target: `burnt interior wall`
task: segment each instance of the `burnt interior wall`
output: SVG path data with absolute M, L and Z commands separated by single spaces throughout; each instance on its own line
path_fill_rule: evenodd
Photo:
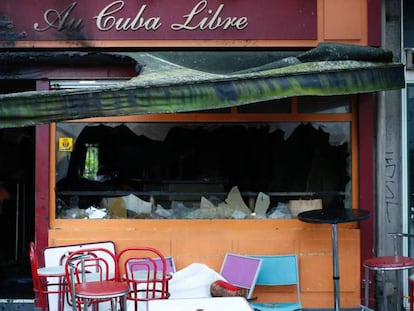
M 0 241 L 0 298 L 33 298 L 28 248 L 35 235 L 34 231 L 35 207 L 34 201 L 35 193 L 34 187 L 35 147 L 35 127 L 26 127 L 22 128 L 0 129 L 0 233 L 3 238 Z M 35 86 L 34 80 L 1 80 L 0 87 L 0 93 L 9 93 L 34 90 Z

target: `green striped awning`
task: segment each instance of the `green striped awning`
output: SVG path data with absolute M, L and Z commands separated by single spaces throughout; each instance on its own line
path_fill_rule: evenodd
M 293 61 L 282 67 L 271 65 L 231 74 L 217 74 L 200 71 L 165 62 L 150 53 L 144 53 L 137 56 L 138 63 L 145 63 L 143 71 L 136 77 L 129 81 L 110 86 L 76 90 L 37 91 L 0 95 L 0 127 L 13 127 L 28 126 L 53 122 L 91 117 L 183 112 L 214 109 L 235 106 L 281 98 L 297 96 L 325 96 L 363 93 L 404 88 L 404 68 L 402 64 L 389 62 L 375 62 L 363 60 L 331 60 L 298 62 Z

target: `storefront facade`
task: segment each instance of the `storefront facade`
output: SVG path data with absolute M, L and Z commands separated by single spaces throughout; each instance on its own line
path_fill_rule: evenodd
M 1 43 L 2 49 L 18 53 L 33 46 L 37 51 L 75 50 L 80 48 L 95 52 L 117 52 L 136 61 L 136 84 L 122 84 L 115 96 L 114 89 L 99 89 L 99 107 L 109 104 L 110 112 L 98 111 L 94 116 L 90 109 L 77 110 L 69 117 L 61 113 L 51 118 L 39 119 L 36 128 L 36 191 L 35 214 L 36 240 L 41 247 L 104 240 L 114 240 L 118 249 L 134 245 L 150 245 L 173 257 L 178 269 L 198 261 L 218 270 L 226 252 L 249 254 L 278 254 L 293 253 L 298 254 L 303 307 L 308 308 L 330 308 L 333 303 L 331 227 L 327 225 L 306 224 L 291 216 L 288 201 L 321 198 L 325 208 L 331 203 L 347 208 L 373 210 L 374 192 L 373 145 L 375 90 L 399 88 L 399 84 L 347 91 L 320 83 L 329 76 L 321 69 L 318 73 L 320 87 L 312 91 L 298 79 L 269 81 L 267 75 L 263 85 L 251 78 L 263 75 L 263 63 L 256 62 L 255 71 L 248 66 L 218 71 L 223 64 L 207 65 L 214 57 L 237 56 L 243 62 L 260 54 L 277 52 L 289 54 L 281 60 L 303 57 L 305 52 L 324 42 L 372 46 L 380 46 L 380 1 L 301 1 L 290 4 L 280 1 L 262 1 L 258 3 L 203 1 L 178 5 L 163 1 L 141 4 L 119 1 L 89 5 L 74 2 L 58 8 L 54 2 L 39 4 L 32 19 L 19 20 L 16 13 L 31 3 L 23 1 L 9 5 L 7 19 L 13 26 Z M 361 302 L 361 260 L 371 256 L 373 223 L 371 218 L 363 222 L 339 225 L 339 249 L 341 280 L 341 307 L 353 308 Z M 36 91 L 54 89 L 57 101 L 70 105 L 72 94 L 85 103 L 96 100 L 90 89 L 82 99 L 80 92 L 85 82 L 99 81 L 110 88 L 114 80 L 127 80 L 132 77 L 131 64 L 121 71 L 119 62 L 105 73 L 98 73 L 99 64 L 52 72 L 38 80 Z M 219 94 L 215 100 L 196 99 L 206 87 L 224 90 L 222 81 L 236 84 L 240 79 L 259 89 L 276 85 L 284 96 L 273 95 L 246 99 L 248 95 L 239 93 L 230 102 L 228 93 Z M 112 162 L 103 162 L 105 150 L 99 149 L 100 167 L 107 170 L 87 175 L 86 152 L 95 144 L 108 146 L 107 157 L 116 157 Z M 141 87 L 147 87 L 146 99 L 136 99 L 145 108 L 124 114 L 124 98 L 130 98 L 129 87 L 136 91 Z M 168 87 L 162 91 L 173 108 L 154 112 L 146 106 L 158 105 L 158 94 L 150 82 L 158 79 Z M 269 292 L 257 287 L 259 301 L 276 301 L 292 294 L 289 290 L 285 292 Z M 113 198 L 131 196 L 149 209 L 137 210 L 126 203 L 113 203 Z M 223 210 L 233 208 L 228 202 L 235 198 L 237 208 L 227 215 L 220 207 L 227 203 Z M 96 217 L 86 211 L 92 206 L 106 212 Z M 163 62 L 174 62 L 183 66 L 159 69 Z M 185 81 L 172 83 L 170 76 L 180 73 Z M 260 197 L 270 201 L 263 211 L 257 203 Z M 84 132 L 100 128 L 102 132 L 89 136 Z M 188 93 L 197 100 L 189 100 L 187 108 L 179 108 L 189 98 Z M 176 88 L 180 95 L 176 103 L 171 102 Z M 208 77 L 198 73 L 215 67 Z M 363 70 L 356 66 L 350 75 Z M 140 86 L 140 76 L 147 82 Z M 98 175 L 105 177 L 105 181 L 96 179 Z M 386 67 L 386 76 L 393 71 Z M 81 153 L 76 163 L 76 151 Z

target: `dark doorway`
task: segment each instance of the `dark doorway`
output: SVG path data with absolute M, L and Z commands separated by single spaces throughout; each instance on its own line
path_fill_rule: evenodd
M 0 232 L 1 236 L 0 243 L 0 299 L 34 299 L 32 285 L 29 256 L 29 242 L 34 239 L 35 207 L 34 201 L 35 195 L 34 184 L 35 146 L 35 127 L 27 127 L 23 128 L 0 129 Z M 31 90 L 35 90 L 35 83 L 31 80 L 2 80 L 0 84 L 0 93 L 10 93 Z

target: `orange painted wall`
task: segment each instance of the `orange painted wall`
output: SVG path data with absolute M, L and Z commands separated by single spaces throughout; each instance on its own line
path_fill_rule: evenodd
M 331 229 L 330 225 L 314 225 L 303 223 L 297 220 L 137 220 L 66 220 L 61 227 L 49 230 L 49 246 L 109 240 L 115 241 L 118 250 L 128 246 L 151 246 L 160 249 L 164 254 L 173 256 L 178 270 L 194 262 L 203 263 L 219 272 L 225 252 L 248 254 L 286 254 L 293 253 L 298 254 L 303 307 L 308 308 L 328 308 L 333 306 L 332 256 Z M 359 231 L 354 224 L 339 225 L 339 243 L 341 307 L 355 308 L 360 301 L 360 256 Z M 274 301 L 288 298 L 294 294 L 294 288 L 272 289 L 257 287 L 254 294 L 261 301 Z
M 149 245 L 160 249 L 164 254 L 174 256 L 178 270 L 194 262 L 204 263 L 218 271 L 226 251 L 245 254 L 279 254 L 294 253 L 298 255 L 299 261 L 302 302 L 304 308 L 333 308 L 332 257 L 331 230 L 330 225 L 316 225 L 306 224 L 296 220 L 115 220 L 54 220 L 55 205 L 51 203 L 50 209 L 51 213 L 50 226 L 48 233 L 48 242 L 49 246 L 108 240 L 114 241 L 118 249 L 134 245 Z M 220 40 L 202 41 L 179 41 L 93 42 L 63 42 L 64 47 L 75 47 L 81 46 L 113 48 L 120 47 L 161 47 L 166 48 L 189 47 L 244 47 L 248 48 L 267 47 L 308 47 L 315 46 L 320 42 L 338 42 L 364 45 L 368 45 L 368 0 L 318 0 L 318 40 L 302 41 L 264 41 L 254 40 L 241 42 Z M 360 301 L 360 286 L 361 282 L 360 267 L 360 231 L 357 223 L 338 225 L 340 270 L 341 308 L 356 308 Z M 277 301 L 293 295 L 294 288 L 285 288 L 281 290 L 269 289 L 257 287 L 254 296 L 258 296 L 258 301 Z M 24 42 L 21 47 L 57 47 L 49 42 Z M 53 175 L 53 168 L 49 174 Z

